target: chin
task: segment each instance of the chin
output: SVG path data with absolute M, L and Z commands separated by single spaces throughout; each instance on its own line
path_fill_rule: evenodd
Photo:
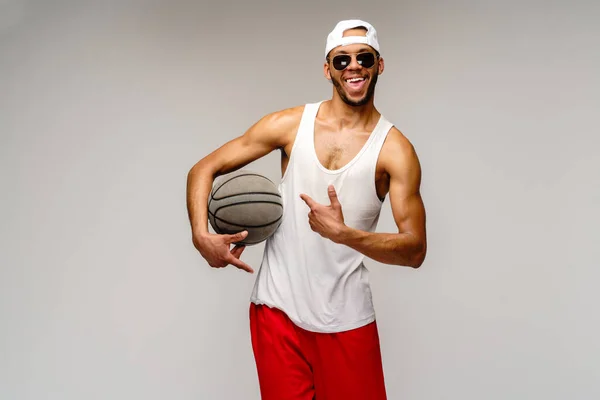
M 364 105 L 368 103 L 373 98 L 376 84 L 378 79 L 377 73 L 369 83 L 365 93 L 362 96 L 353 98 L 349 96 L 347 92 L 341 83 L 337 80 L 333 80 L 333 83 L 340 97 L 346 104 L 350 106 L 359 107 Z
M 351 106 L 362 106 L 370 102 L 373 97 L 374 93 L 374 85 L 370 85 L 365 91 L 364 94 L 360 95 L 352 96 L 348 94 L 345 90 L 338 88 L 338 93 L 343 101 L 347 104 Z
M 356 107 L 365 105 L 366 104 L 370 101 L 371 97 L 366 95 L 362 98 L 356 99 L 352 99 L 347 96 L 342 96 L 342 100 L 347 104 L 351 106 L 356 106 Z

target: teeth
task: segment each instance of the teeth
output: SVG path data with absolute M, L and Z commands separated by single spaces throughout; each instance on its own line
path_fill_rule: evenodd
M 353 82 L 351 83 L 355 82 L 362 81 L 365 79 L 363 78 L 350 78 L 352 79 L 347 79 L 347 82 Z

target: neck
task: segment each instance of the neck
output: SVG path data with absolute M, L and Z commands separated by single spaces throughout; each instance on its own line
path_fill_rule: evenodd
M 372 123 L 372 121 L 378 118 L 379 114 L 374 105 L 373 98 L 363 105 L 359 106 L 351 106 L 346 103 L 335 93 L 329 104 L 329 112 L 339 124 L 339 128 L 363 128 Z

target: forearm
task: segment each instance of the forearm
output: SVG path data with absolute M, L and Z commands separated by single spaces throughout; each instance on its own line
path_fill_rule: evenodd
M 416 268 L 420 267 L 424 260 L 426 251 L 426 246 L 424 241 L 409 233 L 375 233 L 367 232 L 351 228 L 346 226 L 340 234 L 336 242 L 350 247 L 370 258 L 381 263 L 412 267 Z
M 203 234 L 208 232 L 208 199 L 211 190 L 214 177 L 213 173 L 200 163 L 198 163 L 192 168 L 188 174 L 186 200 L 189 220 L 193 234 Z

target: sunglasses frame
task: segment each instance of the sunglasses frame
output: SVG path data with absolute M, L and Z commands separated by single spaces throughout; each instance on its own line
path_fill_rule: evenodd
M 347 53 L 338 54 L 332 57 L 327 57 L 327 62 L 331 64 L 334 69 L 338 71 L 342 71 L 346 69 L 351 64 L 353 57 L 359 65 L 363 68 L 369 69 L 376 65 L 378 60 L 380 59 L 380 55 L 378 53 L 374 53 L 367 51 L 362 52 L 349 54 Z M 364 54 L 369 54 L 374 56 L 374 60 L 373 64 L 369 67 L 364 66 L 358 62 L 358 57 Z M 338 57 L 350 57 L 350 63 L 344 67 L 339 69 L 335 66 L 334 61 Z

